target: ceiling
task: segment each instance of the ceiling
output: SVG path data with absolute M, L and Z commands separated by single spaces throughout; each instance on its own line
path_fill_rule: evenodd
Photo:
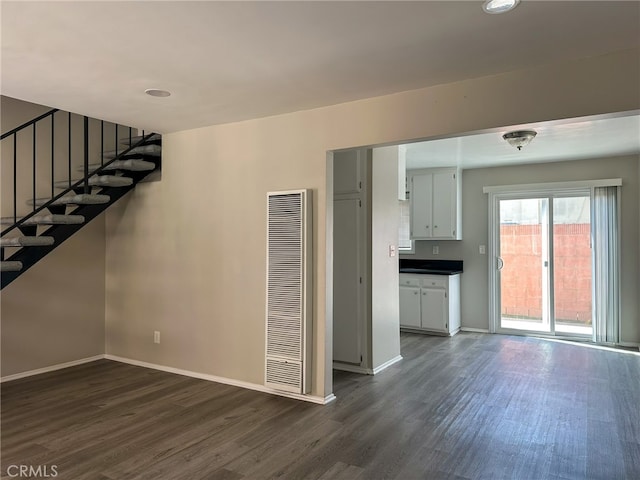
M 456 166 L 465 169 L 532 163 L 536 163 L 611 157 L 626 155 L 640 154 L 640 115 L 636 112 L 628 112 L 628 114 L 620 115 L 597 116 L 586 118 L 520 125 L 462 136 L 413 143 L 405 145 L 407 169 L 446 167 Z M 537 134 L 530 144 L 519 150 L 511 146 L 502 138 L 503 134 L 514 130 L 535 130 Z
M 468 1 L 243 2 L 49 1 L 1 1 L 1 75 L 0 94 L 163 133 L 290 112 L 551 63 L 638 47 L 640 43 L 640 3 L 636 1 L 524 1 L 512 13 L 491 16 L 482 12 L 482 0 Z M 547 146 L 558 130 L 543 131 L 528 149 L 507 154 L 521 159 Z M 488 143 L 472 147 L 464 137 L 453 146 L 458 149 L 480 151 L 487 158 L 495 152 Z M 172 91 L 170 98 L 155 98 L 143 94 L 148 87 Z M 581 125 L 578 130 L 598 127 Z

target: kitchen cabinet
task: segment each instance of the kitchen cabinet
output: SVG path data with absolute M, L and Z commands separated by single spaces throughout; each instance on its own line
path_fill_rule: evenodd
M 421 288 L 421 327 L 426 329 L 440 331 L 448 331 L 448 324 L 447 293 L 445 289 L 433 288 L 425 288 Z
M 411 239 L 416 240 L 462 240 L 461 223 L 461 176 L 460 169 L 453 169 L 430 169 L 412 170 L 409 174 Z
M 453 335 L 459 331 L 460 327 L 460 275 L 434 275 L 412 274 L 400 274 L 400 325 L 402 329 L 430 333 Z
M 402 325 L 414 328 L 421 328 L 421 288 L 419 287 L 400 285 L 399 303 L 400 313 L 400 325 Z

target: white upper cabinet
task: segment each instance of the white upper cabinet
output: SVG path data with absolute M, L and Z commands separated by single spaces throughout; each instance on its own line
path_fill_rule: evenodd
M 411 238 L 415 239 L 432 238 L 433 197 L 433 175 L 428 173 L 422 174 L 410 174 L 410 208 Z
M 458 240 L 462 239 L 461 224 L 461 172 L 457 169 L 424 169 L 409 171 L 409 177 L 411 212 L 411 238 L 415 240 Z

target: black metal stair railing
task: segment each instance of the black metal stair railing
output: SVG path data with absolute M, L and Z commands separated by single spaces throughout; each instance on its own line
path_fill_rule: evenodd
M 13 139 L 13 214 L 14 222 L 18 222 L 17 213 L 17 166 L 18 150 L 17 139 L 18 133 L 29 127 L 33 128 L 33 159 L 34 171 L 33 184 L 34 196 L 35 194 L 35 184 L 36 178 L 35 174 L 36 152 L 36 127 L 37 123 L 47 118 L 51 117 L 51 124 L 52 132 L 54 131 L 54 124 L 53 115 L 60 110 L 58 109 L 53 109 L 5 133 L 0 136 L 0 141 L 10 137 Z M 3 236 L 7 231 L 2 231 Z M 54 151 L 52 146 L 52 157 Z M 52 133 L 52 142 L 54 137 Z M 13 227 L 7 230 L 8 231 L 14 228 Z
M 10 233 L 16 231 L 23 235 L 30 231 L 35 236 L 37 226 L 28 221 L 47 210 L 52 214 L 65 212 L 72 203 L 60 204 L 61 199 L 71 193 L 78 194 L 90 194 L 93 187 L 90 183 L 91 178 L 108 170 L 113 163 L 134 154 L 136 148 L 159 140 L 155 133 L 145 134 L 144 130 L 141 137 L 133 143 L 132 128 L 114 124 L 107 124 L 113 131 L 113 158 L 109 157 L 105 162 L 105 121 L 100 121 L 99 135 L 100 163 L 90 171 L 90 117 L 83 116 L 82 135 L 79 140 L 72 137 L 72 113 L 53 109 L 1 135 L 0 140 L 9 142 L 13 147 L 13 165 L 12 220 L 4 220 L 11 225 L 0 232 L 0 237 L 4 238 Z M 18 271 L 2 271 L 2 289 L 27 269 L 130 190 L 151 171 L 132 171 L 119 173 L 131 179 L 131 185 L 123 187 L 100 186 L 100 193 L 108 192 L 109 201 L 98 205 L 79 205 L 70 213 L 83 215 L 86 221 L 78 225 L 52 225 L 45 234 L 55 236 L 55 244 L 47 246 L 24 247 L 6 260 L 13 260 L 16 256 L 25 266 Z M 42 189 L 42 177 L 39 181 L 38 159 L 42 159 L 42 142 L 38 142 L 38 133 L 42 128 L 50 129 L 50 152 L 44 152 L 44 158 L 51 158 L 46 168 L 50 168 L 50 197 L 47 201 L 37 200 L 38 183 Z M 56 182 L 56 170 L 60 171 L 60 155 L 56 156 L 55 131 L 57 118 L 62 117 L 68 127 L 67 144 L 68 156 L 63 160 L 67 164 L 62 166 L 66 177 L 62 182 Z M 28 200 L 33 205 L 30 213 L 18 215 L 18 202 L 23 199 L 18 198 L 18 188 L 25 180 L 19 180 L 18 169 L 27 162 L 32 170 L 31 189 Z M 82 179 L 72 180 L 73 160 L 72 150 L 79 150 L 82 143 Z M 19 152 L 18 135 L 28 135 L 30 129 L 31 136 L 31 152 L 27 152 L 26 159 Z M 118 144 L 128 135 L 128 145 L 118 152 Z M 0 260 L 5 261 L 5 248 L 15 248 L 2 246 L 0 250 Z M 62 189 L 61 193 L 55 194 L 56 187 Z M 23 145 L 26 138 L 20 137 Z M 10 209 L 3 208 L 3 214 Z M 2 200 L 7 201 L 7 194 Z M 122 135 L 123 128 L 127 134 Z M 158 163 L 154 162 L 157 169 Z

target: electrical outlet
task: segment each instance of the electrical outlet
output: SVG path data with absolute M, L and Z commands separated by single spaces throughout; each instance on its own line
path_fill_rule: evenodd
M 435 245 L 434 245 L 432 249 L 432 252 L 434 255 L 438 255 L 439 253 L 439 246 Z
M 154 343 L 156 344 L 160 344 L 160 332 L 158 331 L 154 331 Z
M 486 246 L 484 245 L 480 245 L 479 248 L 479 253 L 484 255 L 485 253 L 486 255 Z

